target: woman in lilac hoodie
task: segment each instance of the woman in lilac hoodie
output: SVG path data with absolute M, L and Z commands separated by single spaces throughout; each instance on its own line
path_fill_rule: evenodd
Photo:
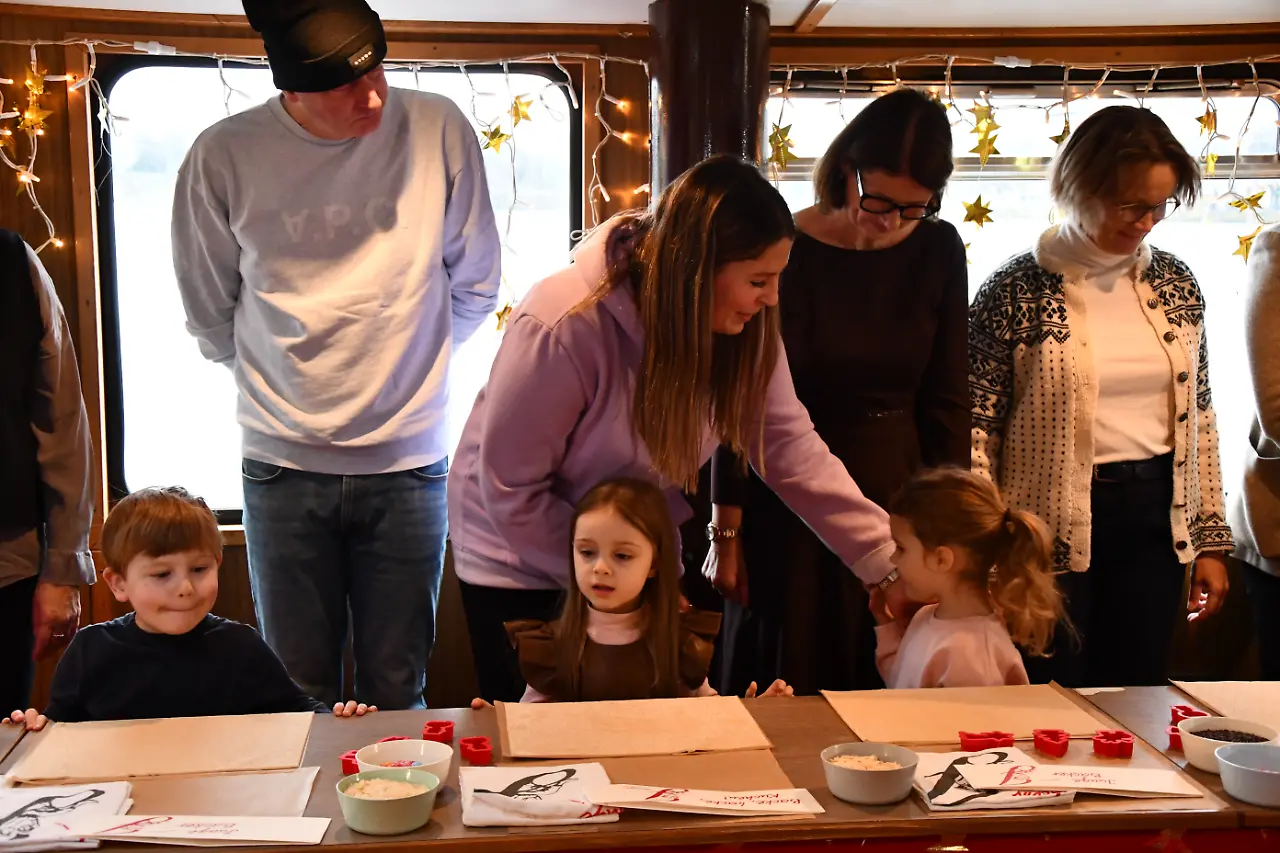
M 448 483 L 450 533 L 482 696 L 489 700 L 518 701 L 525 686 L 503 624 L 514 619 L 554 619 L 562 591 L 572 580 L 570 525 L 574 504 L 602 479 L 624 476 L 644 478 L 664 486 L 676 525 L 692 515 L 681 494 L 721 442 L 748 458 L 760 476 L 866 584 L 880 584 L 892 602 L 903 603 L 889 557 L 893 550 L 886 513 L 866 498 L 815 432 L 806 410 L 797 400 L 778 330 L 778 282 L 795 236 L 791 215 L 783 199 L 752 164 L 716 156 L 680 175 L 646 214 L 622 214 L 597 229 L 577 248 L 572 265 L 535 285 L 513 316 L 486 384 L 466 423 Z

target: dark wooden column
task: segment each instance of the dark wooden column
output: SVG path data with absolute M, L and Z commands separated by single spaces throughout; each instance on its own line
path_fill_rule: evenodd
M 761 130 L 768 89 L 769 11 L 763 3 L 746 0 L 654 0 L 648 8 L 652 42 L 650 123 L 651 129 L 651 198 L 683 171 L 711 154 L 729 154 L 758 162 L 761 158 Z

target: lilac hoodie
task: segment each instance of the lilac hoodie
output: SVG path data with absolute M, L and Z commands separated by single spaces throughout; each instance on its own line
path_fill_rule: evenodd
M 632 226 L 622 216 L 596 230 L 577 248 L 572 265 L 535 285 L 514 314 L 495 359 L 489 381 L 478 397 L 464 428 L 448 483 L 448 515 L 457 577 L 472 585 L 520 589 L 565 588 L 571 579 L 570 526 L 575 503 L 602 480 L 626 475 L 649 480 L 665 488 L 676 525 L 693 515 L 676 486 L 653 470 L 647 450 L 632 427 L 631 413 L 636 377 L 642 358 L 643 332 L 638 310 L 627 287 L 617 287 L 596 303 L 580 307 L 607 275 L 607 257 L 622 258 L 631 250 Z M 805 409 L 796 396 L 785 354 L 782 350 L 767 391 L 764 418 L 764 480 L 865 583 L 880 581 L 889 573 L 892 546 L 886 512 L 864 497 L 843 466 L 816 433 Z M 718 443 L 708 423 L 702 447 L 703 462 L 712 456 Z M 743 433 L 758 434 L 757 424 Z

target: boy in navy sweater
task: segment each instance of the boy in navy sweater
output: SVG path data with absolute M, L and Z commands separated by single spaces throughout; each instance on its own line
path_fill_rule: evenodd
M 222 544 L 215 517 L 204 502 L 178 486 L 138 491 L 121 500 L 108 517 L 103 530 L 104 578 L 117 600 L 132 604 L 135 612 L 109 622 L 91 625 L 79 631 L 56 668 L 45 713 L 15 711 L 5 723 L 24 724 L 32 730 L 42 728 L 47 719 L 64 722 L 309 711 L 328 712 L 329 708 L 304 692 L 290 677 L 281 661 L 252 627 L 210 614 L 217 596 Z M 349 701 L 336 704 L 331 712 L 339 717 L 360 716 L 377 708 Z

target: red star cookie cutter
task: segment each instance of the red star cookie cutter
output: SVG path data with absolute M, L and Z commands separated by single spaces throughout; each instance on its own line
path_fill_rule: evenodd
M 1173 705 L 1171 708 L 1171 724 L 1175 726 L 1184 719 L 1195 717 L 1209 716 L 1208 712 L 1200 710 L 1188 705 Z
M 959 736 L 962 751 L 979 751 L 1001 747 L 1012 747 L 1014 743 L 1014 734 L 1006 732 L 993 731 L 974 733 L 960 731 Z
M 1170 726 L 1166 729 L 1169 739 L 1169 750 L 1182 751 L 1183 747 L 1182 745 L 1181 732 L 1176 724 Z
M 1095 735 L 1093 739 L 1094 754 L 1101 757 L 1116 758 L 1132 758 L 1134 743 L 1134 735 L 1121 730 L 1100 730 Z
M 423 739 L 447 744 L 452 742 L 454 737 L 454 723 L 451 721 L 436 721 L 429 721 L 423 726 L 422 737 Z
M 359 766 L 356 756 L 357 750 L 351 750 L 341 755 L 341 762 L 342 772 L 344 776 L 354 775 L 359 772 Z
M 463 738 L 459 741 L 461 754 L 463 758 L 473 765 L 491 765 L 493 752 L 490 738 L 481 736 Z
M 1032 732 L 1035 750 L 1055 758 L 1060 758 L 1065 756 L 1068 750 L 1070 737 L 1067 731 L 1059 729 L 1037 729 Z

